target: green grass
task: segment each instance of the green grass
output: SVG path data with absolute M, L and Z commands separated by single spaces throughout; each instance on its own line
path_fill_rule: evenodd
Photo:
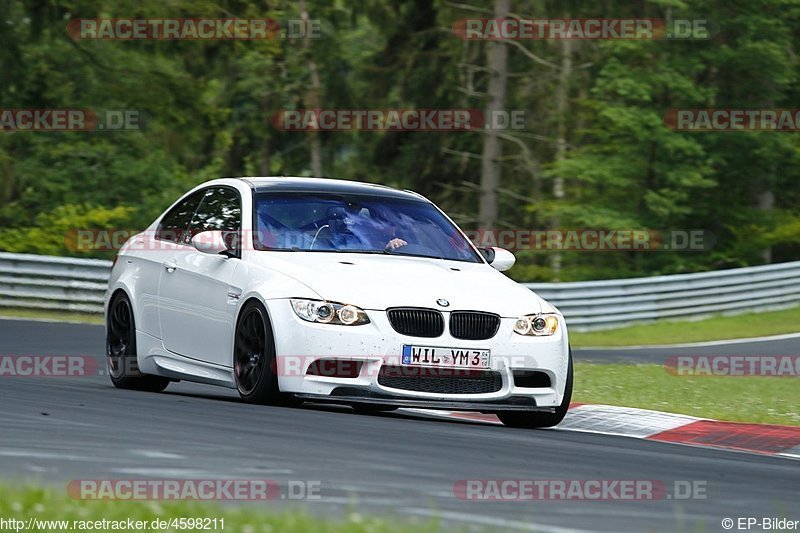
M 697 342 L 773 335 L 800 332 L 800 306 L 791 309 L 731 316 L 717 316 L 697 321 L 668 321 L 638 325 L 615 329 L 589 332 L 570 331 L 570 342 L 573 347 L 646 345 Z M 102 315 L 58 311 L 9 308 L 0 308 L 0 317 L 28 318 L 99 324 L 103 323 Z
M 718 316 L 696 321 L 668 321 L 637 325 L 622 328 L 589 332 L 570 331 L 570 342 L 573 347 L 600 346 L 621 346 L 663 344 L 697 342 L 773 335 L 800 332 L 800 307 L 795 307 L 790 309 L 738 315 L 734 316 Z
M 690 415 L 703 418 L 742 422 L 800 425 L 800 382 L 798 377 L 722 376 L 678 376 L 668 373 L 664 366 L 651 364 L 644 365 L 576 363 L 573 401 L 650 409 Z
M 406 522 L 381 518 L 366 517 L 354 511 L 332 518 L 318 518 L 301 511 L 278 511 L 279 503 L 271 503 L 236 506 L 221 506 L 215 503 L 180 501 L 176 502 L 120 501 L 91 501 L 72 499 L 67 495 L 66 484 L 62 492 L 53 488 L 13 487 L 0 484 L 0 518 L 23 520 L 34 518 L 45 520 L 68 520 L 72 531 L 72 520 L 94 521 L 98 520 L 125 521 L 129 519 L 151 523 L 154 519 L 189 518 L 211 518 L 224 519 L 224 530 L 218 525 L 216 530 L 241 533 L 275 532 L 288 533 L 301 532 L 356 533 L 433 532 L 441 529 L 436 522 L 429 520 L 410 520 Z M 159 529 L 163 531 L 179 531 L 174 529 Z M 34 529 L 28 531 L 45 531 Z
M 18 308 L 0 307 L 0 317 L 25 318 L 49 320 L 55 321 L 74 322 L 97 324 L 103 324 L 103 315 L 97 314 L 40 309 L 26 309 Z

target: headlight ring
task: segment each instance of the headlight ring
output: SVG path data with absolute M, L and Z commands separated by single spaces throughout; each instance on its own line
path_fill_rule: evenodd
M 558 316 L 554 314 L 535 314 L 533 315 L 525 315 L 518 318 L 513 327 L 514 332 L 523 336 L 550 336 L 556 333 L 559 323 Z
M 293 310 L 298 317 L 308 322 L 325 324 L 342 325 L 349 326 L 368 324 L 370 321 L 365 311 L 353 305 L 326 301 L 303 299 L 290 299 L 290 304 Z

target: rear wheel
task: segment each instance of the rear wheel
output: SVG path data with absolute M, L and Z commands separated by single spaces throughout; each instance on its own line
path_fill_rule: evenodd
M 241 313 L 236 328 L 233 363 L 236 386 L 241 397 L 246 403 L 263 404 L 295 404 L 293 397 L 280 393 L 276 371 L 276 362 L 273 334 L 266 309 L 259 301 L 251 301 L 246 304 Z
M 573 368 L 571 351 L 570 349 L 568 364 L 567 375 L 564 394 L 562 402 L 553 413 L 527 412 L 500 412 L 496 414 L 503 424 L 510 427 L 527 428 L 543 428 L 556 426 L 563 420 L 568 410 L 571 400 L 573 385 Z
M 156 392 L 161 392 L 167 387 L 170 381 L 163 377 L 141 374 L 138 367 L 134 316 L 130 302 L 126 294 L 121 293 L 112 300 L 109 306 L 107 321 L 106 351 L 109 374 L 112 382 L 117 388 Z

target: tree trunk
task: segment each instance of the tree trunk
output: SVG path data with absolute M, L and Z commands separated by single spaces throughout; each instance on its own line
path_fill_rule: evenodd
M 501 163 L 502 151 L 501 141 L 498 136 L 500 132 L 491 127 L 485 131 L 482 153 L 479 214 L 479 220 L 481 228 L 486 229 L 493 228 L 497 222 L 498 210 L 497 190 L 500 184 L 502 173 Z M 485 121 L 491 121 L 497 112 L 504 110 L 507 81 L 508 48 L 504 42 L 493 41 L 488 44 L 488 51 L 487 55 L 489 75 Z M 509 0 L 495 0 L 493 18 L 504 18 L 508 16 L 509 10 Z
M 270 155 L 269 136 L 265 135 L 261 141 L 259 162 L 260 176 L 269 176 L 271 172 L 270 169 Z
M 757 206 L 760 211 L 769 211 L 773 209 L 775 204 L 775 196 L 772 190 L 768 189 L 757 194 Z M 768 264 L 772 262 L 772 249 L 768 247 L 761 250 L 761 256 L 764 263 Z
M 556 95 L 557 133 L 555 162 L 563 161 L 566 157 L 567 147 L 567 127 L 566 120 L 569 109 L 569 86 L 572 73 L 572 40 L 568 38 L 562 40 L 562 58 Z M 557 203 L 565 197 L 564 180 L 560 175 L 553 178 L 553 196 Z M 551 257 L 550 265 L 554 276 L 554 281 L 558 281 L 562 265 L 562 254 L 558 251 L 554 251 Z M 551 227 L 558 230 L 561 223 L 558 215 L 551 220 Z
M 307 31 L 303 39 L 303 48 L 306 56 L 309 73 L 310 85 L 306 97 L 307 104 L 310 109 L 319 110 L 321 107 L 321 84 L 318 69 L 313 57 L 310 47 L 310 38 Z M 309 130 L 308 134 L 312 175 L 316 177 L 323 177 L 322 160 L 322 151 L 320 138 L 318 130 Z M 304 28 L 308 28 L 310 18 L 305 0 L 299 0 L 299 6 L 301 19 L 304 24 Z

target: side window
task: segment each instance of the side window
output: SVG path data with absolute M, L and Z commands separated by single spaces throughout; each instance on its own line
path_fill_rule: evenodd
M 199 191 L 193 194 L 170 210 L 162 219 L 156 232 L 156 239 L 182 244 L 188 244 L 189 240 L 188 228 L 191 220 L 205 192 L 206 191 Z
M 226 240 L 231 248 L 238 253 L 238 242 L 241 225 L 241 202 L 238 192 L 225 186 L 206 190 L 201 202 L 192 219 L 189 231 L 192 236 L 204 231 L 216 230 L 223 231 Z

